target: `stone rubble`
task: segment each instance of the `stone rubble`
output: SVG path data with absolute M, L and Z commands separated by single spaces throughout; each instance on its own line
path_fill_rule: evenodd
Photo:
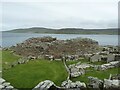
M 104 79 L 104 88 L 107 89 L 120 89 L 120 80 L 114 80 Z
M 49 37 L 40 37 L 32 38 L 28 39 L 23 42 L 18 44 L 15 46 L 10 47 L 9 49 L 13 51 L 15 54 L 20 55 L 24 57 L 34 58 L 38 58 L 38 57 L 40 58 L 45 56 L 43 55 L 50 55 L 54 56 L 55 59 L 61 59 L 61 56 L 67 56 L 66 58 L 69 60 L 74 60 L 72 59 L 76 60 L 75 59 L 77 60 L 80 55 L 84 55 L 86 53 L 92 53 L 98 51 L 98 42 L 91 39 L 83 38 L 78 38 L 66 40 L 58 40 L 57 38 L 53 38 L 48 36 Z
M 89 84 L 87 85 L 93 88 L 102 88 L 103 86 L 103 81 L 98 79 L 97 77 L 93 77 L 89 76 L 88 78 L 89 80 Z
M 71 74 L 71 77 L 77 77 L 81 75 L 85 74 L 85 70 L 84 69 L 91 67 L 92 67 L 92 65 L 84 63 L 78 62 L 77 64 L 73 64 L 68 66 L 69 69 Z
M 40 82 L 37 86 L 32 89 L 33 90 L 50 90 L 48 89 L 53 90 L 80 90 L 84 88 L 86 88 L 86 84 L 79 81 L 73 82 L 71 80 L 67 80 L 62 82 L 61 87 L 56 86 L 53 82 L 49 80 L 45 80 L 45 81 Z M 54 89 L 51 88 L 55 87 L 54 88 Z
M 99 79 L 96 77 L 94 77 L 90 76 L 89 78 L 88 76 L 89 82 L 88 87 L 91 88 L 98 90 L 120 90 L 120 80 L 118 79 L 111 79 L 113 80 L 109 79 L 104 79 L 103 81 Z M 111 75 L 110 74 L 110 76 L 111 76 Z
M 11 86 L 9 82 L 5 82 L 7 81 L 2 78 L 0 78 L 0 90 L 18 90 L 16 89 L 12 86 Z
M 63 87 L 64 87 L 69 90 L 69 89 L 76 88 L 86 88 L 86 84 L 79 81 L 73 82 L 70 80 L 65 80 L 67 81 L 63 81 L 61 85 Z
M 41 82 L 35 87 L 31 90 L 47 90 L 52 86 L 54 86 L 54 83 L 53 82 L 49 80 L 44 80 L 46 81 Z
M 120 65 L 120 61 L 115 61 L 105 64 L 99 65 L 95 67 L 97 70 L 106 70 L 112 68 L 119 67 Z

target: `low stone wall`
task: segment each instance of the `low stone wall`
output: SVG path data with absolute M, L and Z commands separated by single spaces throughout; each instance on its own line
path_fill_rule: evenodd
M 109 89 L 113 90 L 111 89 L 116 90 L 114 89 L 118 90 L 119 89 L 120 90 L 120 80 L 114 80 L 104 79 L 104 88 L 108 90 Z
M 36 87 L 31 90 L 47 90 L 51 87 L 55 85 L 54 84 L 53 82 L 49 80 L 46 80 L 41 82 L 36 86 L 34 86 Z
M 14 90 L 12 89 L 16 90 L 18 89 L 15 89 L 12 85 L 11 86 L 9 82 L 5 82 L 7 81 L 2 78 L 0 78 L 0 90 Z
M 76 90 L 80 89 L 81 90 L 80 88 L 86 88 L 86 84 L 82 82 L 79 81 L 73 82 L 70 80 L 65 80 L 67 81 L 63 81 L 61 85 L 63 87 L 67 90 L 71 89 Z
M 81 88 L 86 88 L 86 84 L 79 81 L 73 82 L 71 80 L 67 80 L 62 82 L 61 87 L 55 85 L 52 81 L 48 80 L 46 80 L 41 82 L 31 90 L 81 90 Z
M 111 68 L 120 67 L 120 61 L 113 61 L 115 62 L 111 62 L 106 64 L 95 66 L 95 69 L 98 70 L 106 70 Z
M 21 58 L 14 62 L 9 65 L 9 67 L 5 68 L 3 67 L 4 70 L 7 70 L 16 66 L 16 65 L 25 64 L 32 60 L 33 60 L 35 59 L 30 59 L 26 58 L 22 57 L 24 58 Z
M 89 64 L 78 62 L 77 64 L 73 64 L 68 66 L 68 67 L 70 71 L 71 77 L 77 77 L 82 75 L 85 74 L 85 70 L 83 70 L 92 66 Z
M 98 88 L 102 89 L 103 87 L 103 81 L 97 78 L 98 77 L 92 77 L 90 76 L 88 77 L 89 81 L 89 85 L 88 83 L 89 88 L 97 88 L 98 90 Z
M 88 77 L 89 78 L 89 82 L 88 87 L 91 88 L 95 89 L 96 90 L 120 90 L 120 80 L 116 79 L 118 80 L 112 79 L 114 80 L 108 79 L 101 80 L 96 77 L 90 77 L 92 76 Z

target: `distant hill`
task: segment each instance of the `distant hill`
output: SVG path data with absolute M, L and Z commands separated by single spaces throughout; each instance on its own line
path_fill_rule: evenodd
M 19 33 L 43 33 L 58 34 L 106 34 L 117 35 L 118 33 L 118 29 L 116 28 L 100 29 L 89 29 L 75 28 L 69 28 L 55 29 L 45 28 L 37 27 L 34 27 L 30 28 L 26 28 L 20 29 L 16 29 L 8 31 L 4 31 L 6 32 Z
M 8 31 L 5 32 L 7 32 L 20 33 L 53 33 L 57 30 L 53 29 L 43 28 L 36 27 L 32 27 L 34 28 L 28 28 L 16 29 Z

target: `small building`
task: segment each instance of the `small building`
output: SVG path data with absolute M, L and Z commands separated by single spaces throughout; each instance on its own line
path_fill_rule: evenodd
M 115 55 L 113 54 L 108 54 L 107 59 L 107 63 L 115 60 Z
M 101 61 L 101 55 L 97 54 L 94 55 L 90 57 L 90 62 L 96 62 Z

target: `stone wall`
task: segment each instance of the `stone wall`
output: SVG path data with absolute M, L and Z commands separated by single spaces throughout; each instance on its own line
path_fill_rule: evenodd
M 92 76 L 88 77 L 89 78 L 89 82 L 88 86 L 89 88 L 93 88 L 95 90 L 120 90 L 120 80 L 119 79 L 115 79 L 111 80 L 112 79 L 107 79 L 101 80 L 96 77 L 90 77 Z
M 0 78 L 0 90 L 14 90 L 12 89 L 16 90 L 18 89 L 15 89 L 12 85 L 11 86 L 9 82 L 5 82 L 7 81 L 2 78 Z
M 70 65 L 68 67 L 70 71 L 71 77 L 77 77 L 82 75 L 85 74 L 85 70 L 84 69 L 91 67 L 92 67 L 92 65 L 84 63 L 78 62 L 78 63 Z
M 95 69 L 100 70 L 104 70 L 117 67 L 120 67 L 120 61 L 114 61 L 109 63 L 96 66 L 95 65 Z

